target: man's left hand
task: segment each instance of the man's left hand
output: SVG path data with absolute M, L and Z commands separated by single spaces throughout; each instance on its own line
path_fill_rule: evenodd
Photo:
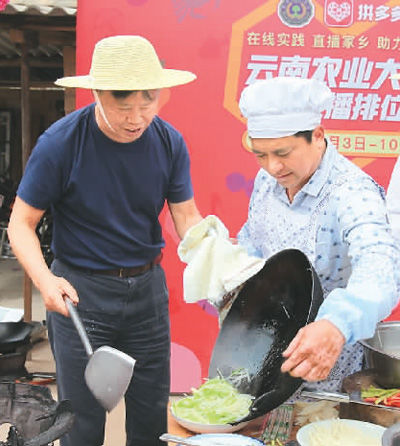
M 283 354 L 286 359 L 282 365 L 281 372 L 287 372 L 294 377 L 299 377 L 308 381 L 317 381 L 326 379 L 339 356 L 345 343 L 345 339 L 342 333 L 334 324 L 327 320 L 322 319 L 309 324 L 299 330 L 297 334 Z

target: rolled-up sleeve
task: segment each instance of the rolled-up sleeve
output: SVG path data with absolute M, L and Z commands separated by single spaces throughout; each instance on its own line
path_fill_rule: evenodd
M 329 293 L 320 308 L 316 319 L 328 319 L 342 331 L 348 343 L 353 343 L 359 340 L 373 336 L 377 323 L 388 316 L 400 297 L 400 251 L 389 226 L 385 202 L 382 190 L 368 177 L 355 184 L 346 184 L 336 190 L 334 200 L 337 204 L 335 211 L 336 224 L 342 241 L 348 248 L 348 253 L 351 263 L 351 275 L 345 288 L 336 288 Z
M 389 216 L 389 220 L 391 225 L 394 237 L 397 239 L 397 242 L 400 246 L 400 156 L 397 160 L 392 173 L 388 188 L 387 195 L 387 204 Z

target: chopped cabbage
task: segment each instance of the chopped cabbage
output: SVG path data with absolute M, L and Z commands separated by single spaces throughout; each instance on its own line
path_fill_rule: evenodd
M 192 389 L 192 395 L 183 398 L 173 403 L 172 408 L 173 413 L 179 418 L 193 422 L 203 424 L 217 424 L 219 425 L 228 424 L 246 416 L 249 412 L 253 396 L 246 394 L 241 394 L 228 382 L 221 378 L 217 377 L 208 380 L 197 389 Z

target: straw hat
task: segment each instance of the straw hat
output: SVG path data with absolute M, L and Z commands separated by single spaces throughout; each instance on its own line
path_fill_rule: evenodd
M 187 71 L 168 69 L 163 68 L 151 43 L 141 36 L 123 35 L 105 38 L 99 41 L 95 46 L 89 75 L 64 77 L 57 80 L 55 84 L 60 86 L 81 88 L 97 90 L 146 90 L 170 87 L 187 83 L 196 79 L 196 75 Z

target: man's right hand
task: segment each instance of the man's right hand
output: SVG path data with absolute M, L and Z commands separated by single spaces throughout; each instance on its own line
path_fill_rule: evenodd
M 43 298 L 45 306 L 47 310 L 57 312 L 68 317 L 69 315 L 65 302 L 65 298 L 68 296 L 74 304 L 79 303 L 79 299 L 75 289 L 67 280 L 62 277 L 55 276 L 54 274 L 50 273 L 48 277 L 40 283 L 39 290 Z
M 299 377 L 308 381 L 318 381 L 326 379 L 337 360 L 345 343 L 345 339 L 341 331 L 329 320 L 322 319 L 309 324 L 300 329 L 283 354 L 286 359 L 282 365 L 281 372 L 287 372 L 294 377 Z

